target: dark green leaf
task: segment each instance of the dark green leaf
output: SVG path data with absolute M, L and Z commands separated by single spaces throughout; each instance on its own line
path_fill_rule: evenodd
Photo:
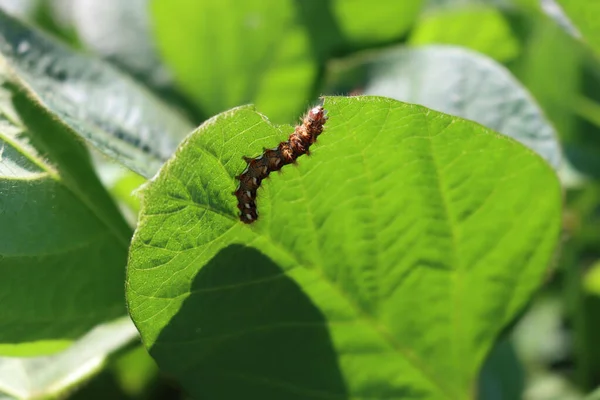
M 506 400 L 521 399 L 525 382 L 524 372 L 516 353 L 509 339 L 503 339 L 492 350 L 485 363 L 480 374 L 479 385 L 479 400 Z
M 129 78 L 103 62 L 74 52 L 39 32 L 29 28 L 0 10 L 0 57 L 4 57 L 12 72 L 12 80 L 37 103 L 37 107 L 52 115 L 107 155 L 116 159 L 135 171 L 149 178 L 172 153 L 182 137 L 192 129 L 190 124 L 177 113 L 163 104 L 146 90 L 136 84 Z
M 579 90 L 582 83 L 581 69 L 582 63 L 582 52 L 576 41 L 549 20 L 541 19 L 532 25 L 530 34 L 522 56 L 512 67 L 515 74 L 535 97 L 563 139 L 572 138 L 577 128 L 574 112 L 574 107 L 579 99 Z
M 131 231 L 94 172 L 85 148 L 65 126 L 59 123 L 22 92 L 10 92 L 0 72 L 0 227 L 0 288 L 2 307 L 0 313 L 0 354 L 21 355 L 34 355 L 56 351 L 99 323 L 124 315 L 123 290 L 124 269 Z
M 596 389 L 598 390 L 593 391 L 595 392 L 589 394 L 584 400 L 600 400 L 600 388 Z

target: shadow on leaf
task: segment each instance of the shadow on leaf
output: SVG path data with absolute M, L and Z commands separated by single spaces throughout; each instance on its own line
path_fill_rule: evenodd
M 151 351 L 157 358 L 171 360 L 167 368 L 182 379 L 185 388 L 196 398 L 243 399 L 345 399 L 347 393 L 331 341 L 326 320 L 296 282 L 291 279 L 269 258 L 255 249 L 239 245 L 231 245 L 221 251 L 206 265 L 200 269 L 192 284 L 190 296 L 185 300 L 181 308 L 161 334 Z

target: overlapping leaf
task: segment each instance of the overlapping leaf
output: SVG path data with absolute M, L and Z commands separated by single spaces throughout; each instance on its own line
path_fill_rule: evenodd
M 582 0 L 555 0 L 556 4 L 560 5 L 560 9 L 556 9 L 556 17 L 559 21 L 563 18 L 560 11 L 565 12 L 567 19 L 561 25 L 569 27 L 571 22 L 576 29 L 575 34 L 583 39 L 594 50 L 596 54 L 600 54 L 600 3 L 594 1 Z M 572 33 L 573 29 L 566 28 Z
M 192 97 L 207 115 L 212 115 L 237 105 L 253 102 L 262 110 L 270 114 L 272 118 L 284 122 L 292 119 L 310 95 L 317 72 L 316 56 L 311 48 L 307 28 L 297 19 L 295 2 L 291 0 L 252 0 L 234 3 L 212 0 L 193 2 L 184 0 L 152 0 L 152 9 L 157 43 L 165 62 L 171 67 L 182 90 Z
M 146 90 L 136 84 L 129 78 L 107 64 L 93 58 L 76 53 L 40 32 L 29 28 L 0 10 L 0 56 L 9 64 L 13 81 L 37 103 L 40 111 L 52 115 L 68 128 L 88 141 L 104 153 L 144 176 L 151 177 L 165 160 L 170 156 L 183 136 L 191 130 L 191 125 L 179 114 L 163 104 Z
M 405 0 L 401 2 L 393 0 L 379 1 L 376 7 L 362 0 L 248 0 L 237 3 L 218 0 L 206 0 L 191 2 L 184 0 L 153 0 L 151 4 L 157 44 L 165 63 L 170 67 L 179 85 L 209 116 L 236 106 L 252 103 L 274 121 L 290 123 L 313 96 L 322 63 L 335 52 L 398 40 L 412 25 L 420 9 L 422 0 Z
M 390 0 L 381 1 L 376 4 L 359 0 L 330 0 L 330 9 L 345 40 L 355 45 L 377 44 L 379 42 L 384 42 L 399 38 L 403 34 L 412 26 L 424 2 L 423 0 L 405 0 L 401 2 Z M 328 8 L 323 7 L 325 13 Z
M 5 75 L 0 74 L 0 227 L 0 295 L 3 306 L 0 312 L 0 354 L 31 356 L 56 351 L 99 323 L 124 315 L 123 292 L 124 269 L 131 231 L 94 173 L 86 149 L 69 130 L 45 113 L 23 93 L 4 80 Z
M 463 46 L 487 55 L 501 62 L 511 61 L 519 54 L 520 46 L 518 39 L 511 30 L 509 22 L 498 9 L 489 6 L 477 5 L 478 6 L 465 7 L 448 10 L 427 12 L 412 32 L 409 43 L 414 45 L 435 44 L 447 44 Z M 473 26 L 478 26 L 477 30 L 472 30 Z
M 72 3 L 73 24 L 83 44 L 97 53 L 148 81 L 156 85 L 165 84 L 168 79 L 164 66 L 160 63 L 159 58 L 152 39 L 149 17 L 148 0 L 105 0 L 100 2 L 93 0 L 79 0 Z

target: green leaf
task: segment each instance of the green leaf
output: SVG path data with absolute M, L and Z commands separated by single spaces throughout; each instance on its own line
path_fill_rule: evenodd
M 379 1 L 375 4 L 361 0 L 330 0 L 331 11 L 345 40 L 356 45 L 364 46 L 389 41 L 396 39 L 408 31 L 415 21 L 422 5 L 423 0 L 407 0 L 399 1 L 391 0 Z
M 131 231 L 94 172 L 86 149 L 73 133 L 46 113 L 23 92 L 7 90 L 8 84 L 0 70 L 0 194 L 0 273 L 0 288 L 2 307 L 0 311 L 0 355 L 37 355 L 57 351 L 99 323 L 125 315 L 123 300 L 124 269 Z
M 597 259 L 597 250 L 600 246 L 600 238 L 597 234 L 600 217 L 598 213 L 598 204 L 600 204 L 600 187 L 596 184 L 587 184 L 581 188 L 567 192 L 567 196 L 565 208 L 565 233 L 569 238 L 561 248 L 559 264 L 560 268 L 564 308 L 569 325 L 568 349 L 573 359 L 577 360 L 569 379 L 582 390 L 587 391 L 592 390 L 597 384 L 597 377 L 600 370 L 600 349 L 597 345 L 597 339 L 600 335 L 600 298 L 586 291 L 587 277 L 585 273 L 590 266 L 590 262 Z M 535 329 L 541 329 L 536 324 Z
M 29 28 L 0 10 L 0 64 L 3 56 L 12 73 L 12 80 L 37 103 L 40 112 L 48 113 L 107 155 L 146 177 L 151 177 L 172 153 L 183 136 L 193 129 L 184 118 L 152 96 L 149 92 L 109 65 L 90 57 L 76 53 L 38 31 Z
M 584 96 L 581 96 L 576 103 L 574 107 L 574 112 L 578 113 L 581 117 L 585 119 L 592 124 L 600 128 L 600 104 L 596 101 L 590 99 Z
M 513 346 L 509 339 L 504 339 L 497 343 L 490 353 L 482 369 L 479 381 L 479 394 L 478 399 L 485 400 L 506 400 L 521 399 L 524 387 L 524 372 Z
M 208 0 L 192 2 L 185 0 L 153 0 L 151 4 L 153 20 L 158 46 L 166 64 L 171 68 L 179 85 L 202 109 L 206 114 L 211 115 L 240 104 L 251 102 L 275 120 L 285 122 L 293 120 L 311 94 L 317 74 L 317 62 L 309 40 L 308 31 L 296 14 L 296 0 L 248 0 L 234 3 L 217 0 Z
M 600 387 L 594 391 L 587 396 L 586 396 L 584 400 L 600 400 Z
M 568 18 L 569 21 L 574 25 L 577 30 L 576 34 L 580 35 L 587 44 L 594 50 L 597 55 L 600 54 L 600 3 L 595 1 L 583 0 L 556 0 Z
M 76 342 L 68 349 L 62 352 L 51 356 L 31 358 L 16 358 L 0 357 L 0 399 L 5 394 L 5 398 L 22 400 L 52 398 L 61 397 L 75 386 L 79 385 L 99 371 L 104 364 L 108 355 L 122 347 L 137 337 L 137 331 L 128 317 L 121 319 L 96 327 Z
M 586 274 L 584 278 L 584 287 L 588 293 L 600 296 L 600 261 L 599 263 L 594 264 Z
M 78 0 L 71 5 L 73 18 L 72 22 L 80 40 L 86 47 L 108 59 L 119 66 L 156 85 L 165 84 L 168 79 L 164 66 L 160 63 L 158 54 L 152 39 L 152 35 L 149 18 L 148 0 L 105 0 L 101 1 L 91 0 Z
M 559 164 L 561 154 L 555 131 L 529 93 L 506 69 L 489 58 L 461 48 L 446 46 L 427 46 L 419 49 L 399 48 L 340 61 L 332 66 L 329 79 L 330 92 L 360 86 L 365 94 L 387 96 L 398 100 L 421 104 L 430 108 L 475 121 L 496 131 L 516 139 L 537 152 L 556 168 Z
M 130 171 L 124 171 L 122 173 L 114 184 L 110 189 L 111 193 L 128 207 L 136 216 L 139 212 L 140 207 L 139 203 L 139 199 L 136 195 L 135 192 L 146 180 L 140 176 Z
M 137 219 L 140 209 L 140 200 L 136 190 L 148 180 L 117 163 L 100 156 L 94 158 L 94 165 L 103 184 L 117 203 L 123 215 L 130 225 L 134 227 L 137 223 Z
M 579 92 L 582 82 L 581 70 L 582 66 L 582 51 L 576 40 L 567 35 L 564 31 L 547 19 L 541 19 L 533 23 L 522 57 L 513 65 L 512 70 L 519 79 L 533 94 L 563 139 L 572 137 L 577 130 L 577 122 L 574 117 L 574 106 L 578 101 L 580 96 Z
M 258 195 L 259 220 L 250 226 L 239 222 L 233 189 L 245 164 L 241 156 L 256 156 L 290 134 L 289 128 L 274 127 L 251 107 L 238 108 L 212 118 L 191 135 L 143 192 L 141 217 L 130 251 L 126 289 L 130 313 L 159 368 L 177 377 L 191 395 L 202 398 L 320 399 L 324 398 L 415 399 L 471 399 L 479 369 L 500 331 L 516 316 L 541 282 L 560 231 L 561 190 L 554 172 L 538 155 L 518 143 L 477 124 L 420 107 L 385 98 L 383 97 L 325 98 L 330 119 L 310 154 L 263 183 Z
M 152 387 L 152 384 L 159 374 L 158 368 L 155 362 L 151 357 L 143 346 L 140 345 L 118 358 L 114 363 L 112 369 L 123 391 L 132 397 L 141 396 Z
M 581 39 L 581 34 L 564 13 L 561 7 L 558 5 L 556 0 L 540 0 L 539 5 L 542 11 L 548 16 L 566 32 L 573 37 Z
M 511 31 L 509 23 L 497 8 L 480 6 L 474 7 L 460 8 L 449 11 L 439 11 L 426 14 L 416 27 L 410 38 L 409 43 L 416 45 L 435 44 L 451 44 L 465 47 L 487 55 L 501 62 L 506 62 L 515 58 L 520 53 L 520 44 Z M 477 29 L 472 28 L 477 25 Z

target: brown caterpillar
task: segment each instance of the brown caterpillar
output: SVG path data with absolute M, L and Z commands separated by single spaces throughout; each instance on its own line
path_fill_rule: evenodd
M 241 221 L 247 224 L 253 223 L 258 218 L 256 202 L 257 191 L 263 179 L 267 178 L 272 171 L 278 171 L 284 166 L 295 162 L 297 158 L 304 154 L 309 154 L 309 147 L 316 142 L 318 135 L 322 133 L 324 125 L 328 119 L 322 106 L 318 106 L 311 109 L 305 116 L 301 125 L 296 126 L 294 131 L 286 142 L 282 142 L 274 149 L 263 149 L 263 153 L 255 158 L 244 157 L 248 167 L 236 178 L 240 181 L 238 188 L 232 193 L 237 197 Z

